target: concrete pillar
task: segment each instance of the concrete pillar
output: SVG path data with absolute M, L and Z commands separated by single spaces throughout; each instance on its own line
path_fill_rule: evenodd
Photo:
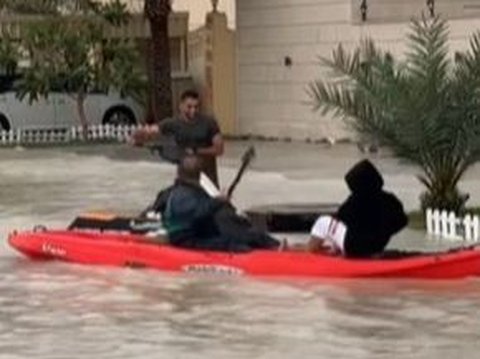
M 187 71 L 187 67 L 186 50 L 185 46 L 186 42 L 185 38 L 181 38 L 180 41 L 180 71 L 184 72 Z
M 235 39 L 233 31 L 229 30 L 226 14 L 213 11 L 207 15 L 207 30 L 208 37 L 206 53 L 206 77 L 209 94 L 211 99 L 212 111 L 217 117 L 220 125 L 224 133 L 232 135 L 236 133 L 236 80 Z

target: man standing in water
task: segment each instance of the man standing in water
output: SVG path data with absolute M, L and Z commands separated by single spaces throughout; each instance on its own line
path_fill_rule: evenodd
M 133 134 L 133 143 L 137 145 L 141 145 L 147 141 L 152 140 L 161 134 L 172 138 L 181 151 L 187 154 L 195 154 L 202 160 L 202 170 L 211 180 L 219 188 L 216 158 L 224 153 L 224 141 L 217 122 L 211 117 L 199 113 L 200 105 L 200 96 L 196 91 L 188 90 L 181 95 L 178 115 L 170 119 L 163 120 L 160 124 L 156 124 L 139 130 Z

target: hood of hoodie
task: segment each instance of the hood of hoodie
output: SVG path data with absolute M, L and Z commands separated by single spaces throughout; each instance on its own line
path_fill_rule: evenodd
M 355 194 L 366 194 L 378 192 L 382 190 L 384 183 L 382 176 L 379 172 L 371 162 L 367 160 L 363 160 L 350 169 L 346 175 L 345 180 L 351 192 Z

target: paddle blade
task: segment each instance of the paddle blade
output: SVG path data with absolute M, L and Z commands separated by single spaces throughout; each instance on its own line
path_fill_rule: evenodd
M 163 160 L 172 164 L 178 164 L 185 154 L 183 149 L 179 146 L 177 144 L 173 137 L 169 136 L 163 136 L 160 141 L 155 143 L 148 146 L 152 154 L 158 154 Z
M 212 197 L 218 197 L 220 194 L 220 192 L 216 186 L 210 179 L 208 176 L 203 173 L 201 173 L 200 180 L 200 186 Z

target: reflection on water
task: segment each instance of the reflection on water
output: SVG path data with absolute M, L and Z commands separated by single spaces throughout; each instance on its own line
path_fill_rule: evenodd
M 480 349 L 480 319 L 477 312 L 480 307 L 480 280 L 448 282 L 388 281 L 357 281 L 269 280 L 242 278 L 221 278 L 108 268 L 94 268 L 58 263 L 35 263 L 14 255 L 3 240 L 0 246 L 0 358 L 7 358 L 261 358 L 437 358 L 476 358 Z M 172 168 L 149 163 L 124 163 L 96 157 L 56 153 L 43 157 L 41 153 L 31 157 L 14 156 L 0 161 L 1 204 L 0 231 L 3 239 L 11 229 L 29 227 L 36 222 L 54 226 L 65 225 L 79 210 L 96 209 L 123 209 L 128 212 L 136 212 L 172 175 Z M 438 247 L 433 243 L 421 242 L 421 234 L 406 231 L 395 242 L 401 247 Z M 263 177 L 252 174 L 256 181 L 261 182 Z
M 108 358 L 150 357 L 161 354 L 184 358 L 207 357 L 245 357 L 286 358 L 299 355 L 311 357 L 379 358 L 404 355 L 410 358 L 430 358 L 450 354 L 473 358 L 480 347 L 478 308 L 480 304 L 480 281 L 434 282 L 338 281 L 258 280 L 163 274 L 156 272 L 84 267 L 58 263 L 34 263 L 21 259 L 3 258 L 0 267 L 0 272 L 4 274 L 0 284 L 0 353 L 10 353 L 11 357 L 70 358 L 97 357 Z

